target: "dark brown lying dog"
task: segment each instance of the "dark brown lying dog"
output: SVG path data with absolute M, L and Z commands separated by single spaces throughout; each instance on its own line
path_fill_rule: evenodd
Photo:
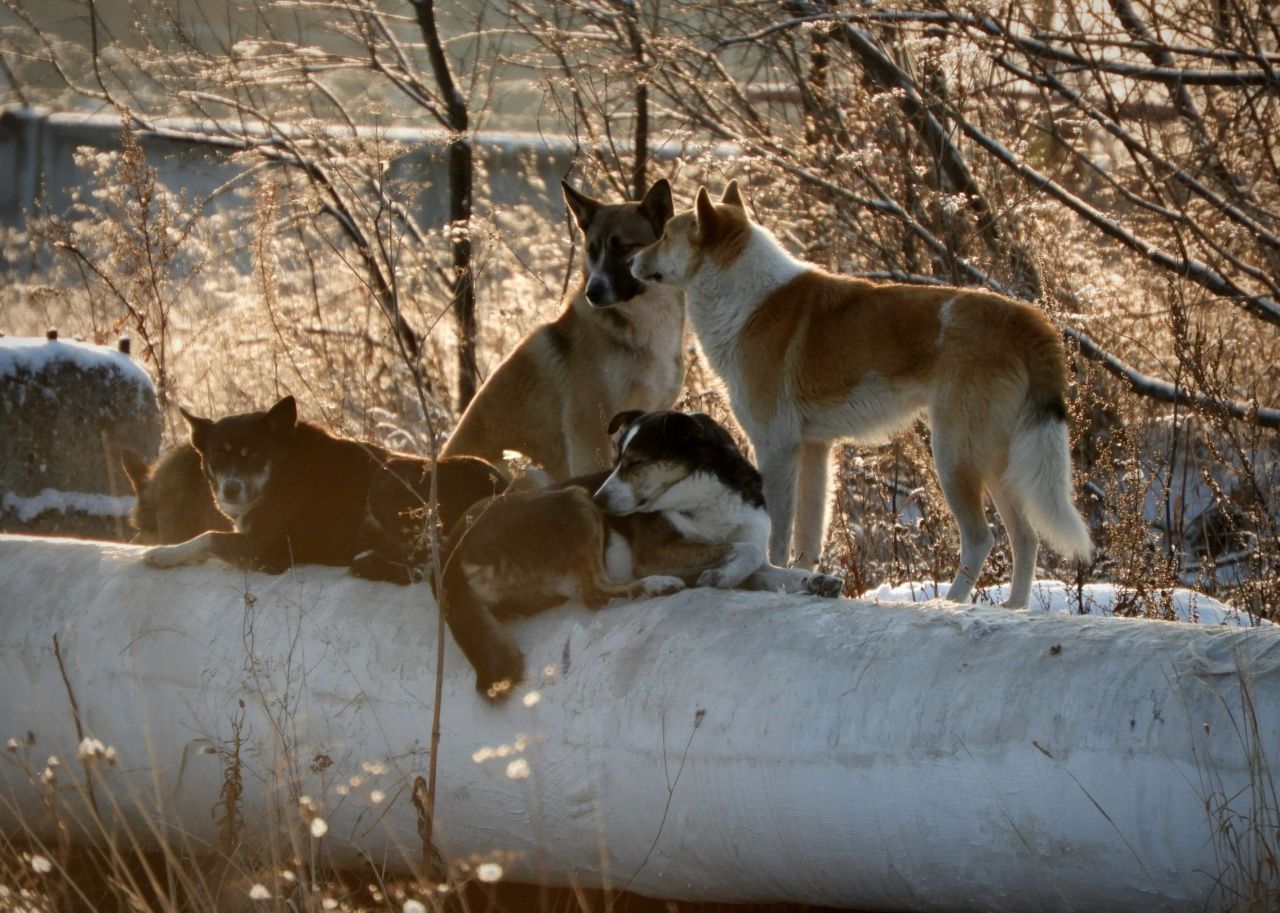
M 365 522 L 375 484 L 400 487 L 376 490 L 384 494 L 375 501 L 385 521 L 372 524 L 380 532 L 375 550 L 390 549 L 390 559 L 412 554 L 412 547 L 398 541 L 399 522 L 385 511 L 423 480 L 409 467 L 421 467 L 426 461 L 393 453 L 377 445 L 334 435 L 313 424 L 298 421 L 295 400 L 286 396 L 267 411 L 238 414 L 215 421 L 182 412 L 191 427 L 191 444 L 200 457 L 203 474 L 220 511 L 235 520 L 235 531 L 208 530 L 180 544 L 155 546 L 144 557 L 154 567 L 169 567 L 216 558 L 243 567 L 278 573 L 297 563 L 349 565 L 358 554 L 368 550 L 370 525 Z M 493 480 L 483 494 L 501 491 L 506 482 L 486 463 L 482 473 Z M 473 479 L 475 467 L 469 463 L 462 471 L 470 487 L 483 488 Z M 442 470 L 438 488 L 447 492 L 452 485 Z M 388 463 L 399 470 L 388 473 Z

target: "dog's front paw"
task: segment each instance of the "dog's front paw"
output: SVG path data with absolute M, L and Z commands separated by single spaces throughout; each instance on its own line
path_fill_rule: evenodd
M 655 575 L 643 578 L 639 581 L 645 596 L 656 597 L 668 595 L 684 590 L 686 586 L 682 580 L 673 576 Z
M 359 554 L 352 559 L 349 569 L 352 575 L 369 580 L 386 582 L 402 585 L 408 585 L 415 582 L 414 570 L 402 563 L 387 558 L 369 549 Z M 417 579 L 422 579 L 419 572 Z
M 492 703 L 502 703 L 509 697 L 524 679 L 524 662 L 523 655 L 513 643 L 493 643 L 488 646 L 486 654 L 476 667 L 476 691 Z
M 175 567 L 191 563 L 189 552 L 180 545 L 165 545 L 149 548 L 143 555 L 144 562 L 150 567 L 162 569 Z
M 839 577 L 820 574 L 813 574 L 806 583 L 806 589 L 809 594 L 827 598 L 834 598 L 840 596 L 844 588 L 844 579 Z
M 722 588 L 726 589 L 731 588 L 736 585 L 736 581 L 731 581 L 723 569 L 710 569 L 702 572 L 698 579 L 698 587 Z

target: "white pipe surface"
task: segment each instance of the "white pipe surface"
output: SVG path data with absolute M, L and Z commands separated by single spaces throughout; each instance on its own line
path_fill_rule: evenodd
M 1233 863 L 1213 836 L 1225 794 L 1234 813 L 1251 814 L 1251 758 L 1276 769 L 1280 753 L 1280 630 L 1226 630 L 1153 621 L 1031 615 L 998 608 L 887 604 L 694 590 L 591 614 L 571 606 L 513 625 L 541 700 L 526 707 L 524 687 L 504 706 L 489 706 L 472 691 L 473 675 L 451 641 L 446 652 L 437 841 L 446 858 L 497 858 L 510 879 L 622 887 L 659 897 L 724 901 L 789 901 L 884 910 L 1201 910 L 1216 902 L 1214 883 Z M 412 866 L 419 848 L 407 785 L 427 768 L 437 619 L 426 587 L 401 588 L 349 578 L 340 569 L 308 567 L 277 577 L 241 573 L 216 564 L 165 571 L 148 569 L 133 546 L 2 536 L 0 554 L 0 740 L 35 732 L 38 743 L 0 758 L 0 815 L 11 833 L 18 814 L 39 830 L 42 801 L 16 763 L 24 756 L 41 769 L 47 752 L 61 755 L 60 789 L 79 771 L 67 693 L 51 646 L 56 631 L 86 731 L 119 751 L 120 768 L 96 774 L 96 790 L 116 796 L 132 824 L 142 822 L 128 797 L 165 805 L 166 825 L 211 842 L 225 761 L 200 746 L 226 747 L 240 699 L 246 703 L 244 797 L 248 819 L 267 813 L 267 782 L 286 735 L 305 785 L 331 827 L 321 843 Z M 1246 726 L 1242 682 L 1257 716 L 1253 736 Z

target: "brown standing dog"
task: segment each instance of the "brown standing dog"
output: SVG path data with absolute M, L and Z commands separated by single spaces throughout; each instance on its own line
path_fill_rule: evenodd
M 673 206 L 669 182 L 660 179 L 639 202 L 608 204 L 595 201 L 562 184 L 565 200 L 585 238 L 584 276 L 557 320 L 538 327 L 523 340 L 482 386 L 442 451 L 442 456 L 474 455 L 498 463 L 506 450 L 520 451 L 558 480 L 603 469 L 611 464 L 612 448 L 605 429 L 610 417 L 624 410 L 654 411 L 671 407 L 683 387 L 683 300 L 678 290 L 634 279 L 628 269 L 628 257 L 658 238 Z

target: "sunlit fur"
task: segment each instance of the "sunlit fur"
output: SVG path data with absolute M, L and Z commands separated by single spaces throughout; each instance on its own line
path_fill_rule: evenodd
M 762 469 L 772 529 L 768 553 L 775 564 L 790 561 L 794 528 L 796 564 L 813 567 L 821 555 L 829 496 L 828 464 L 831 445 L 840 438 L 878 443 L 922 414 L 929 420 L 938 477 L 961 531 L 960 567 L 947 596 L 967 600 L 994 541 L 985 519 L 982 496 L 988 491 L 1009 531 L 1015 562 L 1009 605 L 1026 605 L 1041 532 L 1064 554 L 1084 559 L 1092 550 L 1087 528 L 1071 502 L 1071 480 L 1065 421 L 1066 363 L 1060 335 L 1036 308 L 990 293 L 949 287 L 884 284 L 833 275 L 789 255 L 767 229 L 751 221 L 733 183 L 718 206 L 700 189 L 694 210 L 673 216 L 659 240 L 632 259 L 632 272 L 639 278 L 671 284 L 685 292 L 690 320 L 713 367 L 726 381 L 735 415 L 751 439 Z
M 558 319 L 533 329 L 494 371 L 464 413 L 442 451 L 445 456 L 476 455 L 496 463 L 506 449 L 523 453 L 558 480 L 601 470 L 611 464 L 612 446 L 604 428 L 618 411 L 668 409 L 679 395 L 684 379 L 683 350 L 684 311 L 680 293 L 670 287 L 636 280 L 627 269 L 630 255 L 657 238 L 672 209 L 669 183 L 660 179 L 639 202 L 603 203 L 563 185 L 565 201 L 584 237 L 580 279 Z

